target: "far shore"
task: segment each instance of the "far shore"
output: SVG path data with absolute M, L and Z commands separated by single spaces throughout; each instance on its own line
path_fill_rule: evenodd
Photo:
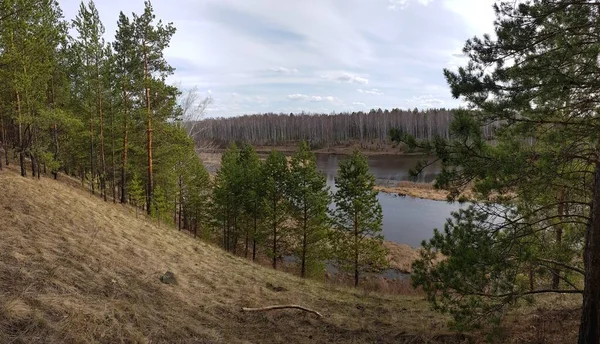
M 384 143 L 380 144 L 352 144 L 336 146 L 329 146 L 315 149 L 311 149 L 314 153 L 321 154 L 351 155 L 355 150 L 359 150 L 364 156 L 383 155 L 422 155 L 422 152 L 407 152 L 400 146 L 388 143 Z M 298 148 L 298 144 L 293 145 L 266 145 L 254 146 L 255 150 L 260 153 L 268 153 L 273 150 L 285 153 L 294 153 Z M 227 148 L 204 148 L 200 150 L 202 154 L 219 154 L 225 151 Z

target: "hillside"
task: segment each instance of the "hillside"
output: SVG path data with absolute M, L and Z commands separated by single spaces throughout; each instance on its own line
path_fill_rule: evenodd
M 218 343 L 387 342 L 420 342 L 419 338 L 431 338 L 444 333 L 445 319 L 429 311 L 422 298 L 373 295 L 300 279 L 293 276 L 256 265 L 165 226 L 158 226 L 142 218 L 136 218 L 133 209 L 101 201 L 78 187 L 76 182 L 67 183 L 46 178 L 39 180 L 22 178 L 14 171 L 5 169 L 0 176 L 0 343 L 56 343 L 123 342 Z M 283 310 L 264 313 L 241 313 L 240 308 L 291 303 L 304 305 L 325 314 L 323 318 L 293 310 Z M 175 274 L 178 285 L 162 284 L 159 277 L 168 270 Z M 267 284 L 283 287 L 287 291 L 275 292 Z
M 259 266 L 166 226 L 159 226 L 134 213 L 133 209 L 105 202 L 81 189 L 76 181 L 62 176 L 62 180 L 21 178 L 15 170 L 0 171 L 0 315 L 0 343 L 311 343 L 467 343 L 466 336 L 449 332 L 446 328 L 447 319 L 430 311 L 423 298 L 374 294 L 303 280 L 291 275 Z M 511 320 L 510 343 L 538 342 L 541 335 L 549 342 L 561 343 L 575 334 L 578 311 L 549 311 L 537 306 L 535 312 L 526 312 Z M 324 318 L 294 310 L 282 310 L 258 313 L 241 313 L 240 308 L 294 303 L 320 311 Z M 159 277 L 168 270 L 175 274 L 177 285 L 162 284 Z M 553 300 L 544 305 L 564 307 L 563 303 Z M 476 342 L 484 340 L 482 336 L 472 335 Z

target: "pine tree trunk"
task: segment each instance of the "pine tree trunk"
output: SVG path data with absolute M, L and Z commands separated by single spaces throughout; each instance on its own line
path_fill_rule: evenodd
M 182 177 L 180 174 L 178 179 L 179 185 L 179 207 L 177 223 L 179 231 L 180 229 L 181 231 L 183 226 L 182 221 L 182 217 L 183 197 L 183 190 Z M 176 204 L 176 208 L 177 210 L 177 206 Z
M 100 145 L 100 153 L 102 173 L 100 180 L 101 186 L 101 193 L 103 196 L 104 201 L 107 201 L 106 178 L 106 169 L 105 154 L 104 137 L 104 133 L 102 101 L 102 89 L 101 84 L 99 81 L 98 92 L 98 107 L 99 123 Z M 97 64 L 97 69 L 100 67 Z M 96 71 L 99 75 L 99 70 Z
M 358 288 L 359 282 L 359 271 L 358 266 L 359 268 L 358 261 L 359 263 L 358 257 L 359 259 L 358 248 L 358 216 L 356 212 L 355 211 L 354 220 L 354 286 Z
M 153 199 L 153 172 L 152 149 L 152 124 L 151 117 L 150 96 L 149 75 L 147 54 L 144 49 L 144 62 L 145 84 L 145 95 L 147 115 L 147 159 L 148 167 L 147 194 L 147 210 L 149 215 L 151 215 L 151 206 Z
M 1 133 L 2 137 L 3 148 L 5 156 L 4 155 L 5 160 L 5 164 L 8 168 L 9 164 L 8 149 L 8 145 L 6 139 L 6 128 L 4 124 L 4 118 L 2 118 L 1 121 L 2 121 L 0 124 L 2 124 L 2 129 Z
M 19 160 L 20 166 L 21 176 L 26 177 L 25 157 L 24 154 L 23 131 L 22 133 L 22 110 L 21 106 L 20 95 L 18 91 L 16 93 L 17 106 L 18 116 L 18 133 L 19 155 Z
M 578 344 L 600 343 L 600 318 L 599 314 L 600 294 L 600 163 L 596 163 L 594 173 L 593 193 L 590 214 L 590 218 L 586 232 L 586 240 L 584 252 L 585 277 L 584 282 L 583 305 L 580 326 Z
M 255 212 L 254 217 L 254 219 L 252 245 L 252 260 L 255 261 L 256 257 L 256 244 L 257 226 L 257 215 Z
M 127 100 L 127 95 L 124 87 L 123 89 L 123 94 L 125 113 L 124 125 L 123 140 L 122 164 L 121 169 L 121 203 L 123 204 L 127 203 L 127 176 L 126 171 L 128 154 L 128 122 L 129 116 Z M 125 85 L 123 82 L 123 88 Z
M 559 201 L 557 213 L 559 222 L 563 221 L 564 209 L 564 189 L 560 189 L 558 197 L 558 203 Z M 558 289 L 560 282 L 560 269 L 556 266 L 552 272 L 553 276 L 552 281 L 552 289 Z M 559 223 L 556 228 L 556 245 L 560 247 L 562 240 L 562 236 L 563 232 L 562 223 Z
M 90 156 L 90 170 L 91 174 L 90 179 L 90 188 L 91 194 L 95 194 L 95 190 L 94 179 L 95 175 L 94 170 L 95 172 L 94 159 L 94 132 L 93 115 L 91 111 L 90 112 L 90 152 L 89 150 Z
M 244 222 L 246 222 L 245 239 L 245 249 L 244 254 L 245 258 L 248 258 L 249 248 L 249 228 L 247 225 L 247 221 Z
M 7 145 L 5 139 L 5 135 L 4 120 L 3 116 L 0 116 L 0 132 L 2 144 L 2 149 L 5 153 L 5 155 L 8 155 L 6 147 L 7 147 Z M 0 151 L 0 170 L 2 170 L 2 155 Z
M 307 207 L 305 203 L 304 205 L 304 209 L 303 228 L 303 238 L 302 247 L 301 268 L 301 277 L 304 278 L 306 277 L 306 262 L 307 240 L 307 211 Z
M 54 123 L 53 127 L 53 131 L 54 151 L 54 158 L 57 162 L 58 160 L 59 151 L 58 132 L 56 123 Z M 52 173 L 53 177 L 55 180 L 57 179 L 58 171 L 59 170 L 53 170 Z
M 111 135 L 111 152 L 112 180 L 111 184 L 113 203 L 116 203 L 116 197 L 117 199 L 116 190 L 116 173 L 115 154 L 114 123 L 114 112 L 113 103 L 111 99 L 110 104 L 110 113 L 111 115 L 110 119 Z
M 59 150 L 58 133 L 57 126 L 56 122 L 55 122 L 52 129 L 54 148 L 54 160 L 58 162 Z M 56 107 L 55 100 L 55 92 L 54 81 L 52 81 L 51 86 L 52 107 L 54 112 L 55 112 Z M 58 175 L 58 169 L 52 171 L 53 178 L 56 180 Z
M 273 258 L 272 265 L 274 269 L 277 269 L 277 220 L 276 222 L 277 214 L 277 205 L 276 200 L 274 200 L 273 205 L 273 211 L 274 215 L 273 222 Z

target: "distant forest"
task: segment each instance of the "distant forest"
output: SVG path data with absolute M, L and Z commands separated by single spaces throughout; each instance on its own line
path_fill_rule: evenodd
M 233 141 L 247 143 L 255 145 L 290 145 L 302 140 L 306 140 L 314 147 L 333 145 L 342 145 L 354 142 L 377 144 L 390 143 L 389 132 L 391 128 L 397 128 L 403 133 L 407 133 L 419 138 L 431 138 L 437 136 L 448 138 L 449 124 L 452 118 L 452 110 L 442 108 L 420 111 L 394 109 L 390 110 L 374 109 L 368 112 L 359 112 L 331 114 L 279 114 L 271 113 L 225 118 L 212 118 L 203 120 L 199 123 L 201 128 L 195 139 L 204 142 L 210 142 L 222 147 Z

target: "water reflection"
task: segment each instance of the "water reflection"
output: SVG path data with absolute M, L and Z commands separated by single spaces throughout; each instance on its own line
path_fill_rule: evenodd
M 414 247 L 420 246 L 422 240 L 431 238 L 435 227 L 441 229 L 452 211 L 457 211 L 460 207 L 459 203 L 450 204 L 446 202 L 420 199 L 409 197 L 402 197 L 392 194 L 380 193 L 378 197 L 383 211 L 383 234 L 387 240 L 407 244 Z M 408 171 L 424 158 L 419 156 L 377 155 L 368 157 L 368 163 L 371 171 L 375 176 L 379 184 L 394 184 L 400 181 L 412 180 Z M 330 154 L 317 154 L 317 163 L 319 170 L 327 175 L 327 184 L 334 190 L 334 180 L 340 160 L 348 157 L 346 156 Z M 418 178 L 417 182 L 432 182 L 441 169 L 440 164 L 434 164 L 426 169 L 423 175 Z

